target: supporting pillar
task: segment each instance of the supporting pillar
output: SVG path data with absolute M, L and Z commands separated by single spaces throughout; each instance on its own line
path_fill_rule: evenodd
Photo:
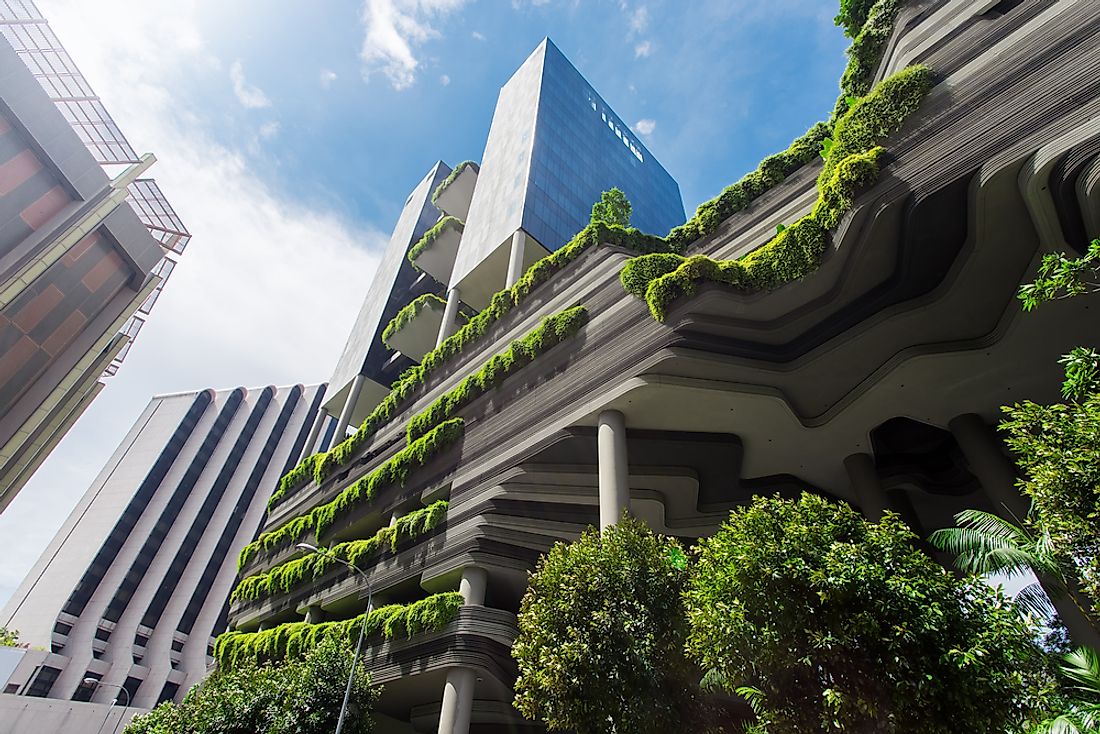
M 865 518 L 872 522 L 878 522 L 889 508 L 885 492 L 882 487 L 871 455 L 864 453 L 857 453 L 844 458 L 844 465 L 857 501 Z
M 598 443 L 598 470 L 600 525 L 601 530 L 617 523 L 625 510 L 629 510 L 630 501 L 629 484 L 629 467 L 628 463 L 625 418 L 621 412 L 616 410 L 605 410 L 599 414 L 597 439 Z
M 457 314 L 460 298 L 460 294 L 458 288 L 452 288 L 448 291 L 446 304 L 436 343 L 437 347 L 456 331 L 457 325 Z
M 1019 523 L 1026 519 L 1028 503 L 1016 488 L 1017 475 L 1014 467 L 1003 454 L 1000 442 L 992 430 L 980 416 L 971 413 L 958 416 L 950 421 L 948 426 L 963 453 L 971 471 L 979 481 L 992 503 L 997 514 Z
M 321 431 L 324 421 L 327 415 L 323 408 L 319 408 L 306 442 L 298 459 L 299 462 L 303 460 L 314 453 Z
M 305 622 L 309 624 L 316 624 L 325 621 L 325 614 L 321 607 L 316 605 L 312 605 L 307 608 L 305 619 Z
M 506 282 L 505 286 L 509 288 L 515 284 L 523 274 L 523 263 L 526 246 L 526 233 L 520 229 L 513 233 L 510 252 Z
M 333 438 L 333 445 L 338 445 L 345 439 L 347 430 L 352 414 L 361 394 L 366 379 L 364 375 L 357 374 L 354 380 L 338 420 Z
M 465 734 L 469 732 L 476 676 L 472 669 L 455 667 L 450 669 L 447 674 L 443 696 L 438 730 L 438 734 Z
M 461 578 L 459 591 L 463 598 L 465 605 L 484 605 L 487 585 L 487 573 L 485 569 L 471 566 L 464 569 Z
M 960 447 L 972 473 L 977 477 L 996 514 L 1015 524 L 1022 524 L 1028 513 L 1028 500 L 1016 489 L 1017 474 L 1014 466 L 1001 450 L 1000 442 L 990 427 L 977 414 L 963 414 L 949 421 L 949 428 Z M 1100 632 L 1069 596 L 1061 592 L 1061 584 L 1051 579 L 1039 576 L 1037 580 L 1043 587 L 1075 643 L 1100 650 Z M 1081 593 L 1074 579 L 1068 579 L 1070 586 L 1068 593 L 1087 606 L 1089 602 Z

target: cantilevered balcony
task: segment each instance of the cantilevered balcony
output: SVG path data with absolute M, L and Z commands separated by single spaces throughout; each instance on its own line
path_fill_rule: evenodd
M 472 161 L 464 161 L 454 168 L 450 175 L 442 182 L 433 194 L 432 202 L 443 213 L 463 221 L 467 219 L 473 195 L 479 172 L 479 165 Z
M 463 221 L 453 216 L 444 216 L 437 224 L 427 231 L 421 239 L 410 248 L 408 258 L 416 268 L 426 273 L 440 283 L 445 285 L 449 282 L 455 262 L 464 228 Z

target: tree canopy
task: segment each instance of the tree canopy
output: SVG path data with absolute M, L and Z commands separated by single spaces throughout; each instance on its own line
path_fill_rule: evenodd
M 229 671 L 217 671 L 190 691 L 179 706 L 167 701 L 146 714 L 134 718 L 122 734 L 319 734 L 330 734 L 335 728 L 351 667 L 352 653 L 348 643 L 328 638 L 301 658 L 275 665 L 242 664 Z M 371 677 L 361 659 L 356 667 L 348 716 L 343 727 L 346 734 L 368 734 L 372 729 L 371 711 L 381 689 L 371 686 Z
M 889 513 L 877 525 L 867 522 L 848 506 L 805 493 L 799 500 L 757 497 L 750 505 L 735 511 L 715 536 L 701 541 L 685 602 L 691 627 L 687 643 L 688 653 L 729 687 L 746 695 L 758 715 L 760 731 L 806 734 L 828 731 L 867 734 L 947 734 L 962 731 L 993 734 L 1016 730 L 1036 718 L 1041 692 L 1049 682 L 1046 664 L 1027 625 L 1004 597 L 975 578 L 959 580 L 915 547 L 916 537 L 896 515 Z
M 601 222 L 610 225 L 617 225 L 625 228 L 629 226 L 632 208 L 623 191 L 616 187 L 602 193 L 600 200 L 593 205 L 591 213 L 591 220 L 593 224 Z
M 558 543 L 542 558 L 530 578 L 519 616 L 519 635 L 512 652 L 519 666 L 515 705 L 527 718 L 543 720 L 551 731 L 570 730 L 582 734 L 665 734 L 671 732 L 704 730 L 697 720 L 707 708 L 700 700 L 697 675 L 682 653 L 686 627 L 680 598 L 687 579 L 687 558 L 676 540 L 655 535 L 639 521 L 625 518 L 602 532 L 589 528 L 576 543 Z

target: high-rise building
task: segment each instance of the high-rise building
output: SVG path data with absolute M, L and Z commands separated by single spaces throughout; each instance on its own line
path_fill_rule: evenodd
M 103 379 L 114 374 L 138 334 L 190 236 L 153 180 L 142 177 L 156 158 L 135 153 L 31 0 L 4 0 L 0 2 L 0 511 L 7 505 L 104 386 Z
M 277 479 L 297 460 L 322 400 L 323 386 L 211 390 L 154 397 L 0 614 L 0 626 L 17 629 L 30 650 L 5 650 L 4 656 L 22 655 L 9 678 L 0 682 L 3 693 L 81 701 L 110 702 L 124 686 L 134 706 L 148 709 L 163 700 L 179 700 L 207 671 L 213 637 L 225 628 L 228 595 L 237 574 L 236 559 L 241 547 L 254 537 Z M 82 683 L 87 677 L 99 680 L 97 687 Z
M 1100 75 L 1094 46 L 1100 20 L 1095 3 L 912 3 L 899 3 L 893 33 L 872 70 L 862 55 L 852 63 L 867 85 L 851 96 L 875 95 L 873 84 L 919 62 L 936 72 L 930 93 L 913 101 L 923 71 L 904 77 L 864 110 L 890 108 L 896 94 L 917 110 L 898 131 L 875 139 L 889 152 L 880 172 L 829 225 L 820 257 L 798 270 L 806 255 L 784 249 L 801 241 L 775 227 L 813 217 L 795 233 L 817 232 L 821 138 L 808 137 L 788 155 L 769 159 L 740 191 L 742 201 L 709 207 L 688 232 L 703 233 L 683 251 L 725 262 L 759 253 L 740 268 L 774 268 L 766 288 L 730 285 L 704 266 L 678 275 L 689 279 L 654 319 L 646 302 L 623 289 L 619 272 L 636 253 L 622 243 L 597 243 L 544 265 L 528 287 L 503 295 L 395 389 L 353 439 L 297 468 L 265 520 L 263 542 L 245 547 L 241 582 L 218 653 L 276 659 L 299 650 L 297 642 L 365 612 L 368 597 L 387 614 L 431 609 L 429 628 L 389 636 L 374 628 L 366 644 L 366 663 L 385 690 L 378 704 L 382 732 L 492 733 L 542 731 L 511 708 L 516 669 L 510 653 L 528 573 L 555 541 L 573 539 L 589 524 L 611 525 L 627 510 L 659 532 L 689 539 L 706 535 L 755 494 L 814 492 L 850 502 L 872 520 L 896 510 L 922 538 L 970 506 L 1022 517 L 1015 467 L 993 428 L 1005 403 L 1058 400 L 1060 354 L 1076 344 L 1095 344 L 1095 294 L 1057 301 L 1024 315 L 1015 294 L 1049 250 L 1081 250 L 1100 233 Z M 447 215 L 415 258 L 422 268 L 466 297 L 472 274 L 511 245 L 507 237 L 519 227 L 524 243 L 551 231 L 510 212 L 512 200 L 497 201 L 501 227 L 473 222 L 485 180 L 510 182 L 506 191 L 528 191 L 522 152 L 510 159 L 518 170 L 491 180 L 488 168 L 498 158 L 487 149 L 483 167 L 458 166 L 434 199 Z M 651 161 L 648 151 L 606 127 L 599 101 L 582 96 L 585 118 L 605 127 L 623 154 Z M 267 583 L 286 563 L 317 564 L 288 587 Z M 301 542 L 356 559 L 358 573 L 314 555 Z M 538 141 L 536 100 L 528 97 L 526 130 Z M 485 286 L 499 292 L 511 279 L 496 265 Z M 1087 635 L 1067 608 L 1064 617 L 1073 635 Z M 470 261 L 454 259 L 474 231 Z M 252 644 L 273 639 L 295 643 L 258 650 Z

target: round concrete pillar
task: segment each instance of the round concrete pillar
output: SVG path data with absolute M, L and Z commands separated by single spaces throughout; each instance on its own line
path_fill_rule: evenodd
M 865 518 L 872 522 L 878 522 L 889 508 L 885 492 L 882 487 L 871 455 L 864 453 L 857 453 L 844 458 L 844 465 L 849 477 L 856 499 Z
M 456 667 L 448 670 L 443 696 L 438 730 L 438 734 L 468 734 L 470 726 L 474 691 L 476 680 L 474 670 Z
M 629 470 L 626 435 L 625 416 L 618 410 L 605 410 L 599 414 L 597 439 L 598 443 L 598 470 L 600 525 L 601 530 L 617 522 L 630 505 L 629 480 Z
M 474 605 L 479 606 L 484 605 L 488 578 L 486 570 L 478 567 L 471 566 L 463 570 L 459 589 L 464 601 L 464 605 Z
M 505 286 L 509 288 L 517 282 L 523 274 L 523 263 L 525 251 L 526 239 L 526 234 L 521 229 L 513 233 L 511 244 L 506 282 Z
M 996 513 L 1020 523 L 1026 518 L 1029 503 L 1016 488 L 1017 475 L 1014 467 L 1001 450 L 1001 444 L 993 431 L 980 416 L 971 413 L 958 416 L 949 422 L 949 428 L 964 455 L 971 472 L 976 476 L 994 507 Z
M 458 307 L 460 300 L 460 294 L 458 288 L 451 288 L 448 292 L 443 318 L 441 322 L 436 344 L 437 347 L 457 330 L 457 317 Z
M 332 441 L 333 445 L 337 445 L 341 443 L 345 440 L 348 426 L 366 379 L 364 375 L 358 374 L 354 379 L 348 395 L 338 420 Z

